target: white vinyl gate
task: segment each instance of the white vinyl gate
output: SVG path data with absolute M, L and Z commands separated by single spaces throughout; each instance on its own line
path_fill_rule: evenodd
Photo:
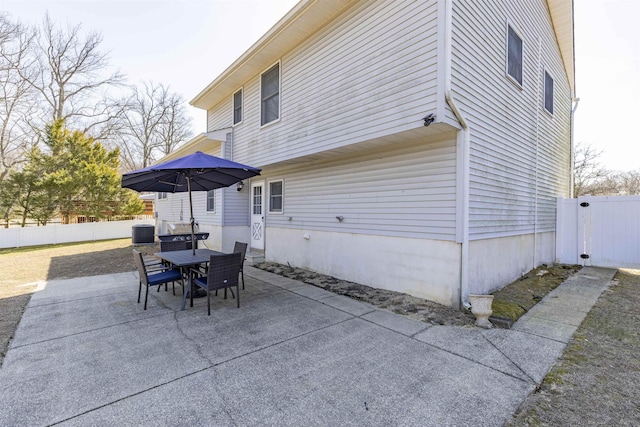
M 591 266 L 629 268 L 640 268 L 640 196 L 586 196 L 575 199 L 558 199 L 557 208 L 556 252 L 556 262 L 567 264 L 577 264 Z

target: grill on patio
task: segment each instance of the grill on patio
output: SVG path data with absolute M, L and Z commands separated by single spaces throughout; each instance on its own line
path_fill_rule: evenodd
M 191 241 L 191 231 L 189 223 L 169 223 L 168 228 L 169 234 L 162 234 L 157 236 L 159 241 L 163 242 L 182 241 Z M 197 241 L 204 240 L 208 239 L 210 233 L 200 232 L 196 232 L 194 235 L 194 239 L 196 242 L 196 249 L 197 247 Z

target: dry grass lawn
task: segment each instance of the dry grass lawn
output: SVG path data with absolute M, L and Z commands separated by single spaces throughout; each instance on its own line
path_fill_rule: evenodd
M 108 274 L 135 270 L 132 257 L 131 238 L 83 243 L 64 244 L 0 250 L 0 269 L 3 273 L 0 277 L 0 364 L 3 360 L 9 342 L 14 333 L 25 307 L 40 281 Z M 153 252 L 155 248 L 148 246 L 137 247 L 145 252 Z

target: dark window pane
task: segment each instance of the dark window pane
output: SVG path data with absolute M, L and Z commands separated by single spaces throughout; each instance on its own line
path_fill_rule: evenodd
M 270 183 L 270 199 L 269 208 L 271 212 L 282 212 L 283 204 L 283 181 L 274 182 Z
M 276 95 L 268 99 L 263 102 L 263 108 L 262 115 L 263 117 L 262 124 L 265 124 L 277 119 L 279 115 L 279 97 Z
M 242 121 L 242 89 L 234 94 L 234 100 L 233 98 L 234 106 L 234 115 L 233 122 L 234 124 L 238 123 Z
M 522 86 L 522 40 L 513 29 L 509 25 L 508 32 L 508 74 L 516 80 Z
M 215 209 L 215 190 L 211 190 L 207 192 L 207 211 L 214 211 Z
M 554 82 L 551 76 L 545 71 L 545 88 L 544 86 L 545 92 L 544 105 L 546 110 L 553 114 L 553 103 L 554 93 L 553 88 Z
M 260 186 L 255 186 L 257 187 L 253 187 L 253 214 L 258 215 L 262 214 L 262 187 Z
M 261 124 L 266 124 L 279 118 L 279 65 L 276 65 L 262 75 L 261 84 Z

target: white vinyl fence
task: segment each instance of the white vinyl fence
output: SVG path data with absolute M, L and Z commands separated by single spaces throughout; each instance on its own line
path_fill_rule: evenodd
M 99 240 L 132 237 L 132 226 L 142 224 L 155 225 L 155 219 L 145 219 L 143 220 L 115 221 L 107 222 L 94 222 L 78 224 L 58 225 L 51 225 L 39 227 L 32 227 L 0 229 L 0 248 L 13 248 L 29 246 Z
M 557 199 L 556 263 L 577 264 L 591 266 L 626 268 L 640 268 L 640 196 L 587 196 L 574 199 Z

